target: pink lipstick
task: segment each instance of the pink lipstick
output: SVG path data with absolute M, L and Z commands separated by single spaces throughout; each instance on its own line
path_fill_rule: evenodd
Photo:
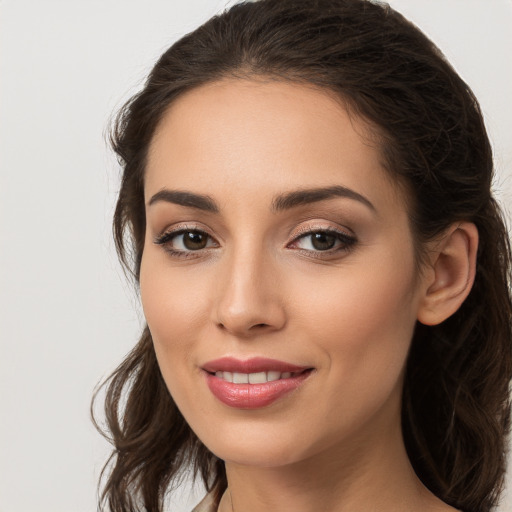
M 223 403 L 231 407 L 246 409 L 254 409 L 267 406 L 296 389 L 309 377 L 314 368 L 295 365 L 278 360 L 263 358 L 252 358 L 248 360 L 240 360 L 229 357 L 207 362 L 203 367 L 207 384 L 213 395 Z

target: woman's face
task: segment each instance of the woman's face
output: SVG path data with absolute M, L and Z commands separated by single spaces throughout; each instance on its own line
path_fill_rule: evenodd
M 399 426 L 402 375 L 422 295 L 422 279 L 416 279 L 413 243 L 403 196 L 384 171 L 378 150 L 365 142 L 363 121 L 349 116 L 339 102 L 325 92 L 290 83 L 230 79 L 202 86 L 180 97 L 166 113 L 151 143 L 145 179 L 147 229 L 140 279 L 142 301 L 161 371 L 172 397 L 196 435 L 220 458 L 235 463 L 271 467 L 302 461 L 321 454 L 348 449 L 363 438 L 369 448 Z

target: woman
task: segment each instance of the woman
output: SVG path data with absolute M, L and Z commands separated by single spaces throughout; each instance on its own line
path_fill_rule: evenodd
M 500 211 L 490 191 L 493 170 L 491 150 L 476 98 L 431 42 L 412 25 L 388 7 L 362 0 L 264 0 L 236 5 L 175 43 L 156 64 L 143 90 L 122 109 L 111 139 L 125 171 L 113 223 L 119 256 L 138 283 L 147 324 L 139 343 L 109 379 L 105 411 L 115 452 L 102 499 L 113 510 L 162 510 L 165 493 L 190 465 L 211 491 L 196 510 L 249 512 L 267 510 L 487 512 L 497 503 L 504 478 L 506 437 L 510 415 L 509 384 L 512 373 L 511 337 L 510 248 Z

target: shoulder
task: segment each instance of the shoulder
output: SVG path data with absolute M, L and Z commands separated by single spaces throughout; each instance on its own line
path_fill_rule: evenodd
M 216 512 L 216 509 L 212 494 L 207 494 L 200 503 L 197 504 L 191 512 Z

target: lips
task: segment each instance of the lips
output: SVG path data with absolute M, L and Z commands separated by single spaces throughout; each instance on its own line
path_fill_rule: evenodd
M 314 370 L 310 367 L 294 365 L 286 362 L 264 358 L 254 358 L 244 361 L 227 357 L 208 362 L 202 367 L 205 373 L 206 382 L 213 395 L 224 404 L 234 408 L 253 409 L 267 406 L 291 392 L 299 388 Z

